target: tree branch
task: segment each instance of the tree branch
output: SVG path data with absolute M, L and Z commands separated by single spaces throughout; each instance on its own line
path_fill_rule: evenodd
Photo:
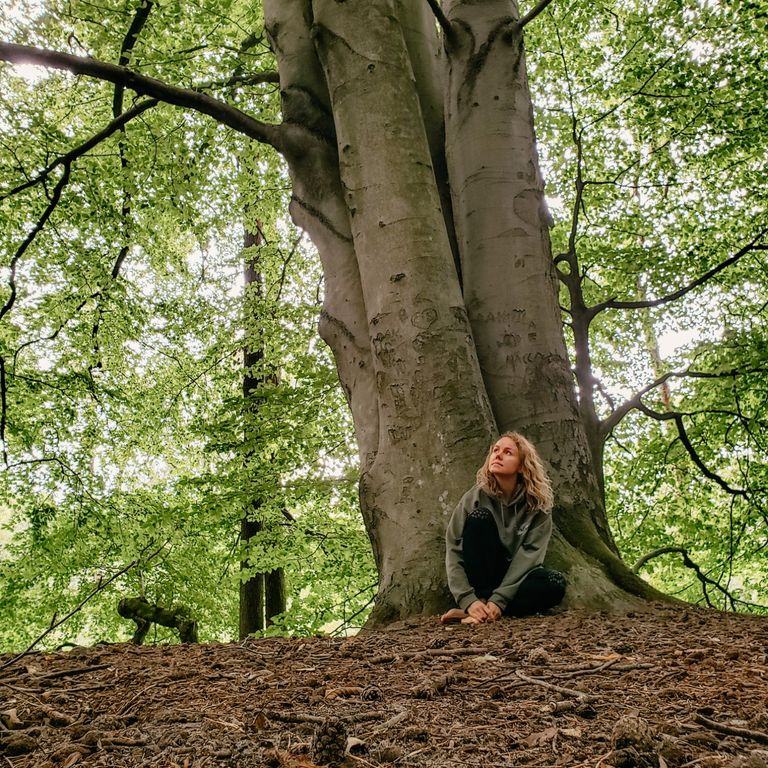
M 699 468 L 706 477 L 715 482 L 724 490 L 729 494 L 743 496 L 747 496 L 747 491 L 743 489 L 734 489 L 723 479 L 719 475 L 712 471 L 707 467 L 699 456 L 692 444 L 684 427 L 682 415 L 676 412 L 673 417 L 679 436 L 691 459 Z
M 518 31 L 523 29 L 527 24 L 537 17 L 540 13 L 544 11 L 548 5 L 553 1 L 551 0 L 541 0 L 538 4 L 526 14 L 518 21 L 516 26 Z
M 129 165 L 126 153 L 127 134 L 124 126 L 119 129 L 122 137 L 118 142 L 121 170 L 123 203 L 121 211 L 122 243 L 111 272 L 111 280 L 115 281 L 129 252 L 130 221 L 133 197 L 129 187 L 125 184 Z M 125 67 L 129 64 L 133 49 L 153 7 L 153 0 L 142 0 L 136 11 L 122 44 L 117 65 Z M 100 302 L 91 333 L 93 358 L 90 367 L 101 367 L 99 340 L 100 327 L 103 316 L 103 307 Z M 123 111 L 124 96 L 125 88 L 123 84 L 115 84 L 112 104 L 113 118 L 118 119 Z M 103 294 L 102 289 L 98 289 L 96 293 L 100 298 Z
M 733 488 L 721 477 L 706 466 L 691 443 L 683 422 L 683 414 L 678 412 L 671 412 L 659 413 L 639 402 L 636 407 L 649 417 L 659 421 L 670 420 L 674 421 L 681 441 L 692 461 L 708 479 L 712 480 L 726 492 L 734 496 L 748 497 L 749 493 L 746 489 Z
M 667 381 L 674 376 L 681 376 L 685 373 L 675 372 L 667 372 L 637 392 L 629 399 L 613 410 L 611 414 L 606 418 L 602 420 L 600 425 L 603 436 L 607 436 L 623 419 L 632 409 L 640 409 L 642 405 L 642 397 L 649 392 L 662 385 Z
M 451 23 L 442 10 L 438 0 L 427 0 L 427 1 L 437 20 L 443 30 L 446 40 L 450 42 L 455 39 L 455 33 Z
M 77 606 L 62 618 L 57 620 L 55 614 L 51 621 L 50 626 L 40 635 L 36 638 L 28 648 L 21 653 L 0 665 L 0 670 L 4 669 L 23 658 L 31 652 L 40 641 L 78 612 L 96 595 L 102 591 L 111 583 L 119 577 L 138 564 L 141 560 L 137 559 L 128 564 L 105 581 L 101 578 L 94 589 L 84 598 L 80 602 Z M 154 558 L 162 549 L 164 545 L 149 556 L 148 560 Z
M 665 296 L 655 300 L 639 301 L 618 301 L 612 299 L 593 306 L 589 308 L 590 318 L 594 318 L 598 313 L 606 309 L 636 309 L 657 307 L 676 300 L 680 298 L 711 279 L 724 270 L 738 261 L 746 254 L 755 251 L 768 251 L 768 244 L 761 244 L 757 242 L 768 233 L 768 229 L 763 229 L 755 236 L 751 242 L 744 246 L 734 255 L 714 267 L 686 286 Z
M 130 60 L 130 56 L 140 33 L 148 18 L 150 12 L 153 6 L 153 0 L 142 0 L 136 11 L 134 17 L 122 43 L 120 55 L 118 61 L 118 65 L 123 66 L 127 66 Z M 113 113 L 114 117 L 118 117 L 123 111 L 123 104 L 124 86 L 118 83 L 115 88 L 113 99 Z
M 16 63 L 25 63 L 68 71 L 77 74 L 86 75 L 129 88 L 140 94 L 149 96 L 170 104 L 190 109 L 209 116 L 221 123 L 253 139 L 269 145 L 281 153 L 284 149 L 283 127 L 257 120 L 229 104 L 194 90 L 177 87 L 153 78 L 146 77 L 124 67 L 97 60 L 39 48 L 0 42 L 0 60 Z
M 275 71 L 263 71 L 246 74 L 236 74 L 225 80 L 206 83 L 204 86 L 200 86 L 201 90 L 211 90 L 217 88 L 231 88 L 244 85 L 271 84 L 279 84 L 279 73 Z
M 710 379 L 732 378 L 749 373 L 763 373 L 767 370 L 761 366 L 747 370 L 733 369 L 719 373 L 687 370 L 681 371 L 669 371 L 638 391 L 635 395 L 614 409 L 610 415 L 600 423 L 603 436 L 609 434 L 631 410 L 640 408 L 643 396 L 654 389 L 664 384 L 671 378 L 687 378 Z M 666 418 L 674 418 L 671 414 L 662 414 Z
M 112 121 L 101 131 L 95 134 L 85 142 L 56 159 L 32 179 L 14 188 L 0 196 L 0 202 L 45 180 L 58 166 L 70 164 L 118 131 L 131 120 L 137 117 L 158 104 L 158 99 L 148 99 L 138 104 L 131 109 L 123 113 L 116 119 Z
M 705 574 L 699 565 L 691 559 L 686 548 L 673 546 L 667 546 L 658 548 L 647 553 L 638 559 L 632 567 L 632 571 L 637 574 L 644 564 L 650 560 L 664 554 L 673 553 L 678 553 L 682 555 L 684 566 L 691 569 L 695 572 L 697 579 L 701 582 L 705 599 L 709 607 L 713 607 L 707 591 L 707 586 L 712 586 L 724 595 L 731 605 L 732 610 L 736 609 L 736 603 L 747 604 L 747 602 L 739 599 L 733 595 L 717 581 L 712 579 Z
M 756 741 L 764 744 L 768 744 L 768 733 L 730 725 L 717 722 L 708 718 L 700 713 L 694 713 L 694 720 L 699 723 L 721 733 L 722 733 Z
M 5 435 L 7 415 L 7 387 L 5 363 L 4 357 L 0 355 L 0 444 L 2 444 L 2 454 L 4 465 L 8 466 L 8 456 Z
M 48 205 L 36 224 L 27 236 L 12 258 L 9 265 L 10 271 L 8 283 L 11 292 L 6 302 L 0 309 L 0 321 L 12 307 L 15 302 L 17 293 L 16 288 L 16 268 L 19 260 L 48 220 L 59 202 L 63 190 L 70 178 L 71 165 L 67 161 L 64 165 L 64 171 L 54 190 Z
M 642 556 L 636 561 L 632 567 L 632 571 L 637 574 L 645 563 L 648 561 L 664 554 L 673 553 L 680 553 L 687 557 L 687 551 L 685 548 L 672 546 L 658 548 L 651 551 Z

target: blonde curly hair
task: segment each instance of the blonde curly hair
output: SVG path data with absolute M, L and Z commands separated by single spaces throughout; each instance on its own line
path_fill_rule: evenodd
M 516 445 L 521 463 L 520 472 L 529 505 L 532 511 L 551 511 L 553 504 L 553 494 L 551 484 L 546 472 L 542 461 L 536 449 L 532 443 L 519 433 L 510 431 L 502 434 L 499 439 L 506 437 L 511 439 Z M 492 496 L 501 497 L 502 491 L 496 479 L 489 469 L 493 453 L 493 448 L 498 441 L 497 439 L 490 447 L 484 463 L 477 473 L 476 483 L 487 493 Z

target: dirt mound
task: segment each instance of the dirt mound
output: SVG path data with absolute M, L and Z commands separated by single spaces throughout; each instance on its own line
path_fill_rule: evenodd
M 102 646 L 53 654 L 31 654 L 7 669 L 0 681 L 0 742 L 5 764 L 20 768 L 91 766 L 157 766 L 179 768 L 280 766 L 300 768 L 339 759 L 340 747 L 347 746 L 344 768 L 375 766 L 560 766 L 680 768 L 768 768 L 768 619 L 665 607 L 621 616 L 572 613 L 500 622 L 476 627 L 440 626 L 436 618 L 404 623 L 349 639 L 312 638 L 256 640 L 238 644 L 140 647 L 126 645 Z

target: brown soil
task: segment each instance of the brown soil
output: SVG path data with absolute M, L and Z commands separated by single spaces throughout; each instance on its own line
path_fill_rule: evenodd
M 664 607 L 621 616 L 569 613 L 475 626 L 441 626 L 436 618 L 404 623 L 349 639 L 266 639 L 235 644 L 146 647 L 120 645 L 79 648 L 67 653 L 30 654 L 0 673 L 0 763 L 14 767 L 157 766 L 176 768 L 275 766 L 305 768 L 326 759 L 312 750 L 313 734 L 325 719 L 335 725 L 327 739 L 350 737 L 344 768 L 379 766 L 563 766 L 668 768 L 729 766 L 767 768 L 768 756 L 768 619 Z

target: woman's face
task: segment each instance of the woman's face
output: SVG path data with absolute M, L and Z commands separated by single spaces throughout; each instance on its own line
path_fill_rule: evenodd
M 510 477 L 515 475 L 520 471 L 521 459 L 517 445 L 514 440 L 508 437 L 501 437 L 494 445 L 491 450 L 491 457 L 489 465 L 489 469 L 492 474 L 497 477 Z

